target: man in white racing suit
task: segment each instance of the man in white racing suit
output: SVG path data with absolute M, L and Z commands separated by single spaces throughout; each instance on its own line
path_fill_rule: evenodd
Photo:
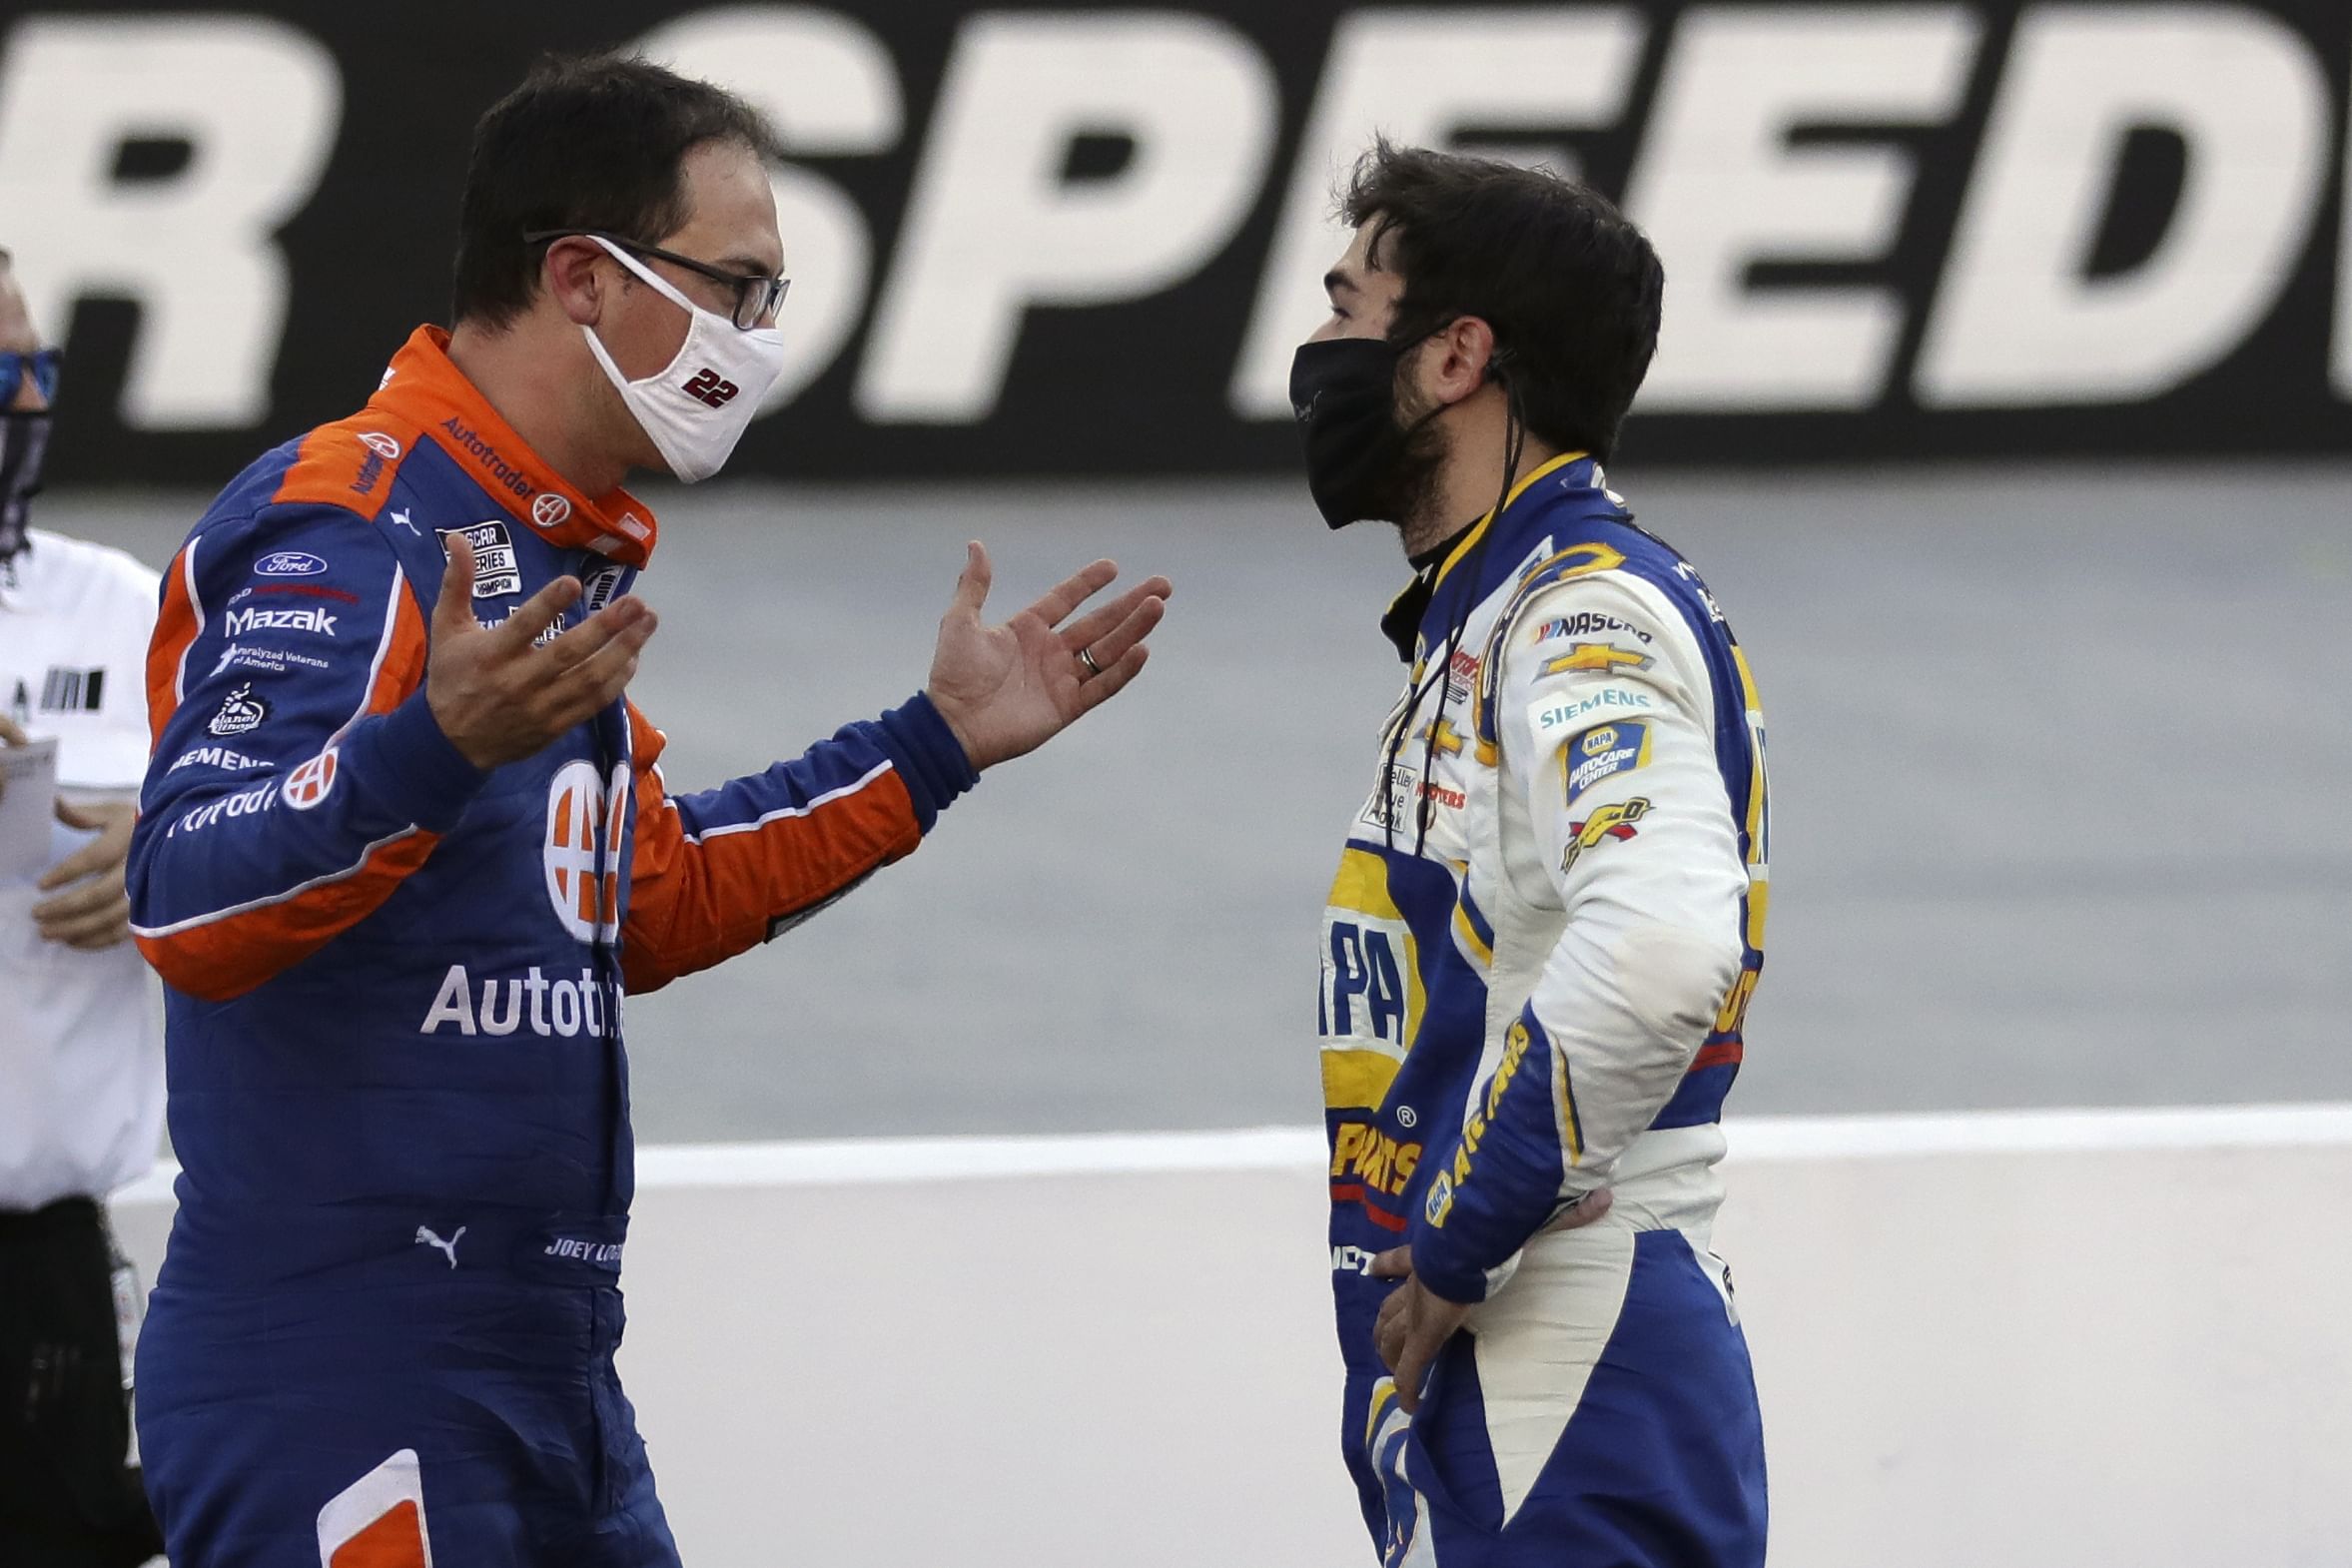
M 1640 526 L 1600 470 L 1655 348 L 1663 273 L 1645 238 L 1600 196 L 1546 172 L 1381 144 L 1358 165 L 1342 206 L 1355 241 L 1326 279 L 1333 315 L 1299 351 L 1291 382 L 1313 495 L 1327 522 L 1396 521 L 1418 574 L 1383 623 L 1410 669 L 1325 912 L 1319 1021 L 1331 1168 L 1333 1285 L 1347 1376 L 1343 1445 L 1384 1563 L 1452 1568 L 1761 1568 L 1767 1515 L 1761 1418 L 1728 1268 L 1712 1247 L 1722 1104 L 1743 1057 L 1742 1021 L 1762 963 L 1768 837 L 1762 718 L 1745 657 L 1694 568 Z

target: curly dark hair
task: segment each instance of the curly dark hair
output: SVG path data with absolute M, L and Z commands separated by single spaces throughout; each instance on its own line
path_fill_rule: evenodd
M 1368 253 L 1372 266 L 1399 275 L 1403 288 L 1388 337 L 1391 343 L 1410 344 L 1465 316 L 1486 321 L 1496 339 L 1496 374 L 1512 388 L 1526 429 L 1555 447 L 1609 457 L 1616 447 L 1620 426 L 1654 357 L 1661 317 L 1664 271 L 1648 239 L 1602 195 L 1546 169 L 1392 144 L 1383 138 L 1359 159 L 1341 196 L 1340 216 L 1351 228 L 1371 224 Z

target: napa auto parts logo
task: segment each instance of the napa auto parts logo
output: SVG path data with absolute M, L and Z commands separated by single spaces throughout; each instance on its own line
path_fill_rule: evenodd
M 2243 3 L 1606 4 L 1475 8 L 1212 4 L 1157 9 L 733 6 L 677 11 L 586 0 L 566 12 L 578 37 L 611 37 L 740 90 L 774 117 L 788 156 L 772 173 L 795 288 L 783 322 L 791 358 L 735 467 L 807 475 L 1287 469 L 1296 459 L 1283 386 L 1292 349 L 1322 315 L 1318 278 L 1343 244 L 1329 217 L 1334 171 L 1380 128 L 1394 138 L 1553 164 L 1616 196 L 1654 238 L 1669 270 L 1666 331 L 1627 445 L 1637 461 L 2352 447 L 2352 280 L 2340 201 L 2352 10 L 2337 0 Z M 41 210 L 41 244 L 19 244 L 15 265 L 44 323 L 71 324 L 80 397 L 59 430 L 61 475 L 221 481 L 253 457 L 261 432 L 339 418 L 444 288 L 467 123 L 552 40 L 447 0 L 419 0 L 416 26 L 383 38 L 359 14 L 47 8 L 16 21 L 0 49 L 0 210 Z M 434 37 L 468 39 L 467 86 L 451 94 Z M 391 166 L 359 160 L 362 143 L 418 149 Z

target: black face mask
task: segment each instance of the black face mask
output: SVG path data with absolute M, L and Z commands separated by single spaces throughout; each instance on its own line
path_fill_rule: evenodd
M 1301 344 L 1294 356 L 1288 391 L 1303 443 L 1308 488 L 1320 513 L 1333 530 L 1364 520 L 1399 521 L 1419 475 L 1413 470 L 1434 467 L 1415 458 L 1414 436 L 1441 408 L 1431 410 L 1407 427 L 1396 422 L 1395 372 L 1404 347 L 1377 339 L 1351 338 Z
M 41 489 L 44 460 L 52 422 L 48 411 L 0 412 L 0 561 L 10 560 L 25 547 L 29 499 Z

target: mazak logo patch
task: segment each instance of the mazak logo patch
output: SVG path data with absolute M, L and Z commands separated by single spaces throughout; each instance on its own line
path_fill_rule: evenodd
M 738 395 L 740 390 L 737 385 L 720 377 L 714 370 L 704 368 L 682 385 L 682 391 L 714 409 L 722 407 Z
M 505 520 L 495 519 L 460 528 L 438 530 L 445 558 L 451 550 L 448 541 L 452 535 L 462 535 L 472 547 L 475 564 L 475 576 L 472 597 L 477 599 L 503 596 L 521 592 L 522 580 L 510 530 Z
M 266 630 L 298 631 L 331 638 L 337 635 L 337 614 L 321 607 L 278 609 L 256 607 L 226 612 L 226 631 L 233 639 Z
M 253 695 L 249 684 L 241 684 L 229 693 L 220 709 L 207 726 L 209 733 L 217 737 L 228 737 L 250 733 L 266 721 L 270 710 L 266 700 Z
M 257 575 L 269 577 L 305 577 L 323 574 L 329 570 L 328 562 L 321 557 L 308 552 L 287 550 L 269 553 L 258 560 L 254 568 Z

